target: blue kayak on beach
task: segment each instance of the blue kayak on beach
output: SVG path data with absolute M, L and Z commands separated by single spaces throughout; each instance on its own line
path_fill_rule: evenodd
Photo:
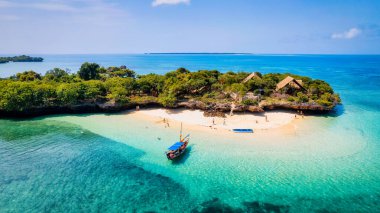
M 253 133 L 253 129 L 232 129 L 233 132 L 238 133 Z

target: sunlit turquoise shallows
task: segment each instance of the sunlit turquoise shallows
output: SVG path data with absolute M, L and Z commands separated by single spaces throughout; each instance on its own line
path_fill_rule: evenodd
M 184 158 L 174 164 L 164 156 L 164 150 L 178 139 L 178 129 L 166 128 L 148 120 L 139 120 L 129 113 L 49 116 L 26 120 L 0 120 L 0 212 L 224 212 L 378 212 L 380 204 L 380 56 L 294 55 L 195 55 L 46 55 L 44 63 L 18 63 L 0 64 L 0 76 L 8 76 L 20 71 L 33 69 L 42 73 L 53 67 L 70 68 L 73 72 L 85 61 L 97 62 L 105 66 L 115 66 L 126 65 L 140 73 L 163 73 L 181 66 L 195 71 L 201 69 L 217 69 L 223 71 L 291 72 L 325 80 L 340 94 L 344 104 L 329 115 L 310 118 L 299 124 L 296 134 L 269 134 L 265 137 L 256 137 L 254 133 L 249 139 L 243 140 L 239 137 L 193 132 L 189 149 Z

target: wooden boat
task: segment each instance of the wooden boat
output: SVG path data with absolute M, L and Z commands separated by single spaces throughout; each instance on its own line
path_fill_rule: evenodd
M 189 142 L 190 137 L 189 133 L 186 137 L 182 138 L 182 122 L 181 124 L 180 141 L 173 144 L 173 145 L 169 147 L 167 153 L 166 151 L 166 155 L 169 160 L 173 160 L 177 158 L 183 154 L 186 150 L 186 149 Z
M 238 133 L 253 133 L 253 129 L 232 129 L 233 132 Z

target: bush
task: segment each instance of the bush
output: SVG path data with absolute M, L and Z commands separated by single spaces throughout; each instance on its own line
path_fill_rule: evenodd
M 99 73 L 106 74 L 110 77 L 123 77 L 121 78 L 129 77 L 134 78 L 136 77 L 136 73 L 132 70 L 125 67 L 126 66 L 123 66 L 119 67 L 110 67 L 107 69 L 103 68 L 103 67 L 99 69 Z
M 78 103 L 80 99 L 81 94 L 80 90 L 80 86 L 77 83 L 73 84 L 75 83 L 67 84 L 69 83 L 65 83 L 60 85 L 57 87 L 57 98 L 60 103 L 64 105 L 69 105 Z
M 264 96 L 270 96 L 273 92 L 273 90 L 271 89 L 266 88 L 263 90 Z
M 320 99 L 315 102 L 318 103 L 320 105 L 327 106 L 331 106 L 332 104 L 333 103 L 327 100 L 322 100 Z
M 99 71 L 100 67 L 98 64 L 94 63 L 90 63 L 86 62 L 87 63 L 82 64 L 79 71 L 78 72 L 79 77 L 84 80 L 98 79 L 99 77 Z
M 41 75 L 33 71 L 26 71 L 22 73 L 17 73 L 16 76 L 18 80 L 23 81 L 28 81 L 41 80 Z
M 106 94 L 106 90 L 104 85 L 103 82 L 96 80 L 92 80 L 90 81 L 86 81 L 81 84 L 82 86 L 83 84 L 83 93 L 84 97 L 82 97 L 86 100 L 90 100 L 93 102 L 104 98 Z
M 253 105 L 258 105 L 258 104 L 257 100 L 245 99 L 247 100 L 243 100 L 242 103 L 242 104 L 246 106 Z
M 235 83 L 233 84 L 229 87 L 229 91 L 232 92 L 237 93 L 242 96 L 246 94 L 248 91 L 247 86 L 246 88 L 243 84 L 239 83 Z
M 150 74 L 146 75 L 143 75 L 138 77 L 137 82 L 137 86 L 139 91 L 146 94 L 149 94 L 154 96 L 158 96 L 159 93 L 161 93 L 164 86 L 165 79 L 163 76 L 156 74 Z
M 44 80 L 51 81 L 58 81 L 56 82 L 63 81 L 67 81 L 68 79 L 69 73 L 66 71 L 59 68 L 54 68 L 54 69 L 47 71 L 44 77 Z
M 133 96 L 130 98 L 130 102 L 132 102 L 136 104 L 143 104 L 150 103 L 154 102 L 152 103 L 156 103 L 158 102 L 158 98 L 153 96 Z
M 117 86 L 118 87 L 112 87 L 108 94 L 107 93 L 107 98 L 113 100 L 117 103 L 123 104 L 131 102 L 130 101 L 129 94 L 126 88 Z
M 340 103 L 340 99 L 338 95 L 329 93 L 323 93 L 325 94 L 321 95 L 319 99 L 315 101 L 318 103 L 318 104 L 326 106 L 332 106 L 334 102 Z
M 258 90 L 264 88 L 264 84 L 265 85 L 263 80 L 255 77 L 253 78 L 247 82 L 248 87 L 250 91 L 253 91 Z
M 286 99 L 290 102 L 294 102 L 296 99 L 292 96 L 290 96 Z
M 301 92 L 298 92 L 297 95 L 299 102 L 304 103 L 308 102 L 309 99 L 308 96 Z
M 174 94 L 170 93 L 168 94 L 164 94 L 160 95 L 158 100 L 163 106 L 168 107 L 174 107 L 177 101 L 177 99 Z

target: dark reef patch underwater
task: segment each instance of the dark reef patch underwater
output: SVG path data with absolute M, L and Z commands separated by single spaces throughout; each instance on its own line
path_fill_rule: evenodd
M 140 210 L 150 210 L 157 207 L 164 209 L 178 209 L 183 208 L 183 203 L 187 202 L 189 195 L 184 187 L 168 178 L 145 170 L 137 164 L 138 159 L 143 153 L 126 145 L 115 142 L 76 127 L 70 126 L 64 123 L 56 124 L 52 122 L 30 121 L 9 121 L 1 120 L 0 124 L 8 127 L 0 129 L 0 184 L 0 212 L 21 212 L 27 209 L 33 212 L 74 212 L 79 211 L 94 212 L 103 211 L 114 212 Z
M 269 203 L 255 201 L 249 202 L 243 202 L 242 204 L 243 208 L 234 208 L 222 202 L 217 198 L 213 198 L 212 200 L 202 203 L 199 207 L 192 210 L 191 212 L 194 213 L 211 213 L 215 212 L 232 213 L 245 213 L 243 212 L 252 213 L 285 213 L 289 212 L 290 207 L 289 206 L 281 205 L 276 205 Z

